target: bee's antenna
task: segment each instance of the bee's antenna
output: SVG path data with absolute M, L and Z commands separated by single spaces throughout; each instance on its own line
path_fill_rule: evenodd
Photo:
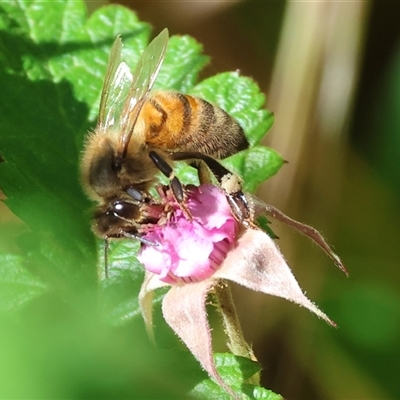
M 110 240 L 108 236 L 106 236 L 104 242 L 104 267 L 105 277 L 107 280 L 109 276 L 108 271 L 108 260 L 109 246 L 109 242 Z

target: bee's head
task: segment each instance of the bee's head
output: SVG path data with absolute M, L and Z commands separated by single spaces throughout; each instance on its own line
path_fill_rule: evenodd
M 111 139 L 98 131 L 88 136 L 81 162 L 81 173 L 83 186 L 90 197 L 97 200 L 116 196 L 121 189 L 120 172 L 123 165 L 123 160 L 117 156 L 117 148 Z
M 150 159 L 147 147 L 144 143 L 130 143 L 126 153 L 121 155 L 118 151 L 118 147 L 119 143 L 116 137 L 98 131 L 88 136 L 81 164 L 81 172 L 83 185 L 87 193 L 92 199 L 100 201 L 107 199 L 124 196 L 127 192 L 128 188 L 134 188 L 135 192 L 135 196 L 130 196 L 135 199 L 141 192 L 145 193 L 150 185 L 154 182 L 155 176 L 158 171 L 151 159 Z

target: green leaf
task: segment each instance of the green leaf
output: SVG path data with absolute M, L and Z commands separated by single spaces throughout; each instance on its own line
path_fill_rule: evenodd
M 282 396 L 262 387 L 248 384 L 243 384 L 242 387 L 243 392 L 246 394 L 249 399 L 260 400 L 281 400 L 285 399 Z
M 202 47 L 197 41 L 190 37 L 186 36 L 174 36 L 170 38 L 165 58 L 155 85 L 155 89 L 166 89 L 179 91 L 184 93 L 188 93 L 195 83 L 202 68 L 208 63 L 209 57 L 202 54 Z
M 21 256 L 5 254 L 7 255 L 0 254 L 0 312 L 12 312 L 16 310 L 21 310 L 25 305 L 30 303 L 33 299 L 42 294 L 46 289 L 46 285 L 28 271 L 25 265 L 25 258 Z
M 261 387 L 246 383 L 244 382 L 255 374 L 260 371 L 260 365 L 247 358 L 236 356 L 230 353 L 218 354 L 214 355 L 215 364 L 218 372 L 224 381 L 236 392 L 241 395 L 241 398 L 248 399 L 257 399 L 282 400 L 282 396 L 274 393 Z M 194 388 L 192 392 L 193 396 L 200 398 L 212 398 L 225 399 L 229 400 L 231 397 L 218 385 L 210 379 L 205 379 Z
M 222 164 L 228 168 L 232 172 L 237 174 L 243 178 L 244 182 L 243 189 L 248 192 L 253 192 L 257 189 L 258 185 L 266 180 L 278 172 L 284 162 L 281 156 L 273 149 L 257 145 L 247 150 L 232 156 L 227 159 L 222 161 Z
M 221 375 L 225 375 L 228 382 L 233 385 L 237 384 L 237 382 L 241 382 L 252 377 L 255 374 L 259 372 L 261 368 L 259 364 L 247 358 L 243 357 L 235 356 L 229 353 L 216 353 L 214 356 L 216 366 Z
M 257 218 L 257 225 L 273 239 L 279 239 L 279 238 L 272 230 L 270 226 L 270 221 L 264 216 L 262 215 Z
M 259 87 L 251 78 L 240 76 L 238 72 L 229 72 L 216 75 L 201 82 L 192 89 L 189 93 L 205 99 L 219 106 L 238 121 L 244 130 L 251 146 L 257 145 L 273 124 L 273 114 L 265 109 L 265 96 L 260 91 Z
M 119 325 L 124 324 L 133 319 L 142 319 L 137 296 L 144 277 L 144 271 L 143 267 L 136 258 L 140 245 L 138 241 L 127 240 L 111 241 L 107 261 L 109 273 L 109 278 L 101 281 L 101 298 L 102 314 L 105 320 L 114 325 Z M 99 262 L 100 268 L 99 275 L 104 275 L 105 261 L 103 258 L 103 263 Z M 104 241 L 100 241 L 100 253 L 104 254 Z

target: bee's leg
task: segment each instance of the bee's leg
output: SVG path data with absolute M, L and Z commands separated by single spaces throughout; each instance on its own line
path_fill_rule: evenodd
M 137 233 L 132 233 L 125 231 L 121 231 L 120 234 L 115 236 L 115 237 L 120 238 L 128 238 L 140 241 L 143 244 L 150 246 L 159 246 L 159 243 L 149 240 L 143 237 L 141 234 Z
M 176 177 L 172 168 L 160 155 L 153 151 L 149 151 L 149 155 L 151 159 L 155 165 L 170 181 L 170 185 L 176 199 L 178 203 L 184 202 L 184 193 L 183 188 L 180 182 L 177 177 Z
M 215 159 L 202 153 L 196 152 L 173 152 L 169 154 L 170 158 L 175 161 L 186 161 L 190 160 L 193 167 L 199 170 L 199 177 L 202 181 L 202 177 L 207 175 L 203 172 L 205 171 L 205 164 L 218 181 L 222 184 L 228 177 L 233 175 L 232 173 Z M 207 182 L 210 182 L 209 178 Z
M 199 180 L 200 184 L 212 184 L 212 173 L 205 162 L 201 160 L 195 160 L 190 163 L 191 166 L 197 170 Z
M 179 204 L 183 211 L 190 220 L 192 215 L 186 206 L 185 201 L 185 194 L 181 183 L 177 177 L 176 177 L 172 168 L 160 155 L 153 151 L 149 151 L 149 155 L 151 159 L 155 165 L 170 181 L 170 186 L 176 200 Z
M 198 169 L 199 177 L 201 184 L 203 179 L 210 181 L 210 179 L 205 178 L 205 164 L 218 181 L 221 187 L 226 193 L 227 199 L 230 205 L 232 212 L 236 219 L 242 223 L 247 227 L 254 226 L 253 219 L 254 218 L 252 210 L 247 198 L 242 190 L 242 182 L 240 178 L 231 172 L 216 160 L 213 158 L 204 154 L 196 152 L 178 152 L 169 154 L 171 158 L 176 161 L 193 160 L 192 165 Z

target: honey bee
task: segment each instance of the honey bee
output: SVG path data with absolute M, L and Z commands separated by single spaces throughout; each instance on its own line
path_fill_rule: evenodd
M 168 30 L 164 29 L 148 46 L 143 52 L 133 73 L 122 59 L 122 41 L 118 36 L 110 52 L 100 104 L 98 123 L 93 133 L 88 134 L 81 162 L 81 174 L 84 187 L 89 197 L 98 202 L 98 206 L 94 214 L 94 222 L 93 230 L 100 236 L 106 238 L 134 237 L 145 242 L 138 230 L 142 224 L 155 222 L 157 218 L 157 202 L 149 193 L 159 171 L 170 179 L 170 186 L 177 201 L 185 208 L 185 195 L 184 188 L 174 174 L 173 166 L 175 161 L 187 161 L 197 168 L 201 183 L 209 180 L 209 171 L 220 181 L 230 173 L 218 161 L 247 148 L 248 142 L 240 125 L 224 110 L 204 100 L 181 93 L 162 91 L 151 92 L 164 59 L 169 37 Z
M 150 195 L 149 190 L 156 181 L 156 175 L 159 171 L 170 179 L 170 187 L 176 200 L 185 210 L 185 189 L 174 174 L 174 161 L 186 161 L 197 168 L 201 183 L 210 182 L 210 171 L 220 183 L 220 188 L 224 190 L 234 216 L 245 228 L 259 229 L 257 219 L 260 214 L 275 218 L 313 240 L 343 271 L 347 273 L 340 259 L 332 250 L 316 229 L 292 219 L 274 207 L 266 204 L 252 195 L 242 192 L 242 179 L 222 166 L 218 161 L 247 148 L 249 144 L 240 125 L 222 109 L 202 99 L 179 93 L 162 91 L 150 93 L 163 62 L 169 38 L 168 30 L 164 29 L 143 52 L 133 73 L 121 58 L 122 42 L 119 36 L 115 41 L 110 53 L 100 104 L 98 123 L 93 133 L 88 135 L 81 162 L 81 170 L 83 185 L 89 197 L 99 202 L 94 214 L 94 232 L 105 239 L 105 264 L 107 277 L 107 256 L 108 240 L 112 238 L 135 238 L 149 245 L 155 245 L 141 236 L 140 228 L 145 224 L 156 224 L 165 211 L 164 206 Z

